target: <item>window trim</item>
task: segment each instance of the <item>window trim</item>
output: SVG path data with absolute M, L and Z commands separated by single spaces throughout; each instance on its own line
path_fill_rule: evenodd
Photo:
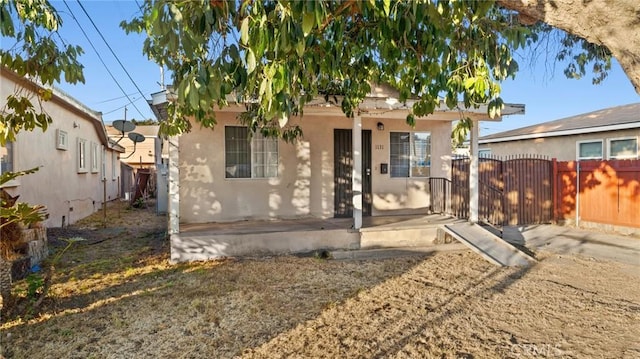
M 638 137 L 636 136 L 625 136 L 627 137 L 608 138 L 607 141 L 607 160 L 622 159 L 638 159 L 640 155 L 639 148 Z M 611 155 L 611 142 L 614 141 L 619 141 L 621 140 L 635 140 L 636 142 L 635 156 L 615 156 L 615 157 Z
M 68 134 L 65 130 L 57 129 L 56 132 L 56 149 L 65 151 L 68 150 Z
M 90 146 L 90 156 L 91 164 L 90 162 L 91 173 L 98 173 L 99 171 L 99 158 L 100 160 L 99 151 L 99 144 L 91 141 Z
M 432 166 L 431 162 L 432 146 L 432 131 L 428 131 L 389 131 L 389 137 L 388 135 L 389 143 L 389 167 L 388 174 L 390 179 L 418 179 L 431 178 L 431 170 Z M 428 134 L 429 138 L 429 166 L 423 166 L 429 168 L 429 175 L 423 177 L 413 176 L 411 167 L 412 157 L 411 153 L 409 153 L 409 175 L 405 177 L 406 176 L 393 176 L 393 171 L 391 161 L 391 153 L 392 149 L 391 142 L 391 133 L 408 133 L 410 137 L 410 141 L 409 143 L 411 148 L 411 138 L 413 138 L 412 134 L 419 133 L 424 133 Z
M 104 145 L 102 145 L 101 148 L 102 157 L 101 158 L 100 164 L 101 170 L 100 168 L 101 174 L 101 178 L 105 180 L 106 180 L 106 162 L 107 154 L 106 149 Z
M 480 148 L 482 149 L 478 149 L 478 158 L 491 158 L 492 156 L 492 152 L 491 148 Z M 485 153 L 484 155 L 482 154 Z
M 82 138 L 77 138 L 76 145 L 76 151 L 77 151 L 76 155 L 77 173 L 88 173 L 87 162 L 87 140 Z
M 112 181 L 115 181 L 116 179 L 116 166 L 119 161 L 117 160 L 119 159 L 118 156 L 115 151 L 111 151 L 111 157 Z
M 591 140 L 586 140 L 576 141 L 576 160 L 580 161 L 583 160 L 600 160 L 604 159 L 604 149 L 603 140 L 601 139 L 593 139 Z M 586 143 L 600 143 L 601 149 L 601 153 L 600 157 L 580 157 L 580 145 Z
M 17 159 L 16 148 L 16 143 L 17 142 L 13 141 L 6 142 L 11 144 L 11 152 L 7 155 L 11 157 L 11 164 L 12 164 L 11 168 L 8 172 L 14 172 L 16 171 L 15 164 Z M 3 184 L 1 187 L 2 188 L 16 187 L 20 185 L 21 184 L 20 180 L 20 176 L 16 178 Z
M 226 159 L 227 155 L 226 141 L 226 127 L 239 127 L 244 128 L 249 132 L 249 126 L 229 124 L 224 126 L 225 131 L 222 131 L 223 153 L 223 165 L 224 179 L 233 181 L 242 180 L 267 180 L 279 178 L 280 174 L 279 168 L 280 160 L 279 139 L 275 138 L 263 137 L 266 139 L 274 139 L 276 147 L 275 152 L 277 156 L 276 171 L 275 176 L 254 177 L 254 166 L 253 162 L 254 150 L 254 139 L 256 134 L 250 135 L 249 154 L 249 159 L 250 177 L 227 177 L 226 165 L 227 163 Z

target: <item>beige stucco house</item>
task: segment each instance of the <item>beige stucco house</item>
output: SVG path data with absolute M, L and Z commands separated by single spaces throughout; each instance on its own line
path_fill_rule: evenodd
M 155 165 L 155 149 L 159 126 L 155 125 L 137 125 L 133 132 L 137 133 L 144 137 L 144 141 L 136 143 L 133 142 L 126 132 L 124 135 L 112 126 L 108 124 L 106 127 L 107 133 L 110 139 L 119 143 L 126 150 L 121 156 L 121 161 L 136 169 L 141 168 L 153 168 Z
M 520 154 L 541 154 L 564 161 L 595 159 L 637 159 L 640 155 L 638 144 L 640 136 L 640 103 L 626 105 L 609 108 L 521 128 L 481 137 L 479 141 L 480 153 L 501 156 Z
M 319 98 L 304 109 L 304 117 L 291 119 L 290 125 L 300 125 L 304 136 L 293 144 L 255 134 L 251 136 L 236 118 L 246 107 L 235 104 L 218 111 L 216 129 L 202 129 L 196 123 L 191 132 L 169 139 L 169 230 L 172 240 L 172 261 L 210 258 L 263 250 L 254 245 L 231 249 L 233 243 L 219 244 L 215 239 L 200 237 L 192 242 L 182 229 L 199 224 L 248 220 L 262 220 L 347 217 L 353 219 L 353 229 L 357 231 L 362 225 L 362 216 L 426 213 L 430 204 L 429 177 L 450 177 L 451 137 L 452 121 L 459 119 L 460 113 L 442 106 L 432 115 L 417 120 L 414 128 L 405 123 L 411 103 L 400 103 L 396 92 L 385 87 L 378 87 L 362 102 L 358 115 L 348 119 L 337 105 Z M 152 94 L 156 114 L 166 113 L 161 107 L 167 102 L 165 93 Z M 486 107 L 464 112 L 476 120 L 487 120 Z M 521 105 L 507 105 L 502 114 L 521 113 L 525 107 Z M 339 245 L 327 238 L 319 239 L 315 247 L 329 247 Z M 288 249 L 295 252 L 296 245 L 286 244 Z M 298 240 L 313 241 L 309 236 Z
M 46 227 L 58 227 L 73 223 L 99 210 L 104 202 L 119 198 L 120 164 L 117 156 L 125 150 L 121 147 L 116 145 L 108 139 L 100 113 L 92 110 L 54 87 L 51 100 L 42 103 L 42 110 L 51 116 L 53 122 L 44 133 L 40 129 L 19 132 L 16 141 L 2 148 L 2 171 L 15 171 L 41 167 L 36 173 L 21 177 L 3 186 L 12 195 L 20 195 L 20 201 L 46 205 L 49 215 L 45 223 Z M 4 109 L 7 97 L 18 89 L 30 92 L 37 91 L 40 87 L 35 83 L 25 79 L 5 68 L 0 68 L 0 108 Z
M 168 154 L 168 149 L 163 138 L 159 136 L 159 125 L 137 125 L 132 132 L 144 137 L 144 141 L 136 143 L 133 142 L 127 133 L 123 134 L 112 126 L 107 126 L 107 132 L 111 140 L 116 142 L 124 147 L 125 152 L 119 156 L 123 166 L 122 173 L 123 178 L 121 192 L 126 199 L 132 198 L 135 190 L 136 176 L 138 170 L 143 169 L 151 171 L 148 190 L 156 199 L 156 210 L 159 215 L 167 212 L 168 189 L 167 184 L 167 180 L 168 174 L 167 170 Z

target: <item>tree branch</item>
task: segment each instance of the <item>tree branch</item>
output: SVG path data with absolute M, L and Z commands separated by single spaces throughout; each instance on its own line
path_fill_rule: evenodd
M 570 0 L 497 0 L 498 4 L 504 8 L 518 12 L 520 16 L 520 21 L 527 25 L 540 21 L 580 37 L 591 43 L 607 47 L 618 61 L 633 85 L 637 93 L 640 94 L 640 3 L 636 0 L 615 0 L 615 7 L 608 0 L 575 1 Z

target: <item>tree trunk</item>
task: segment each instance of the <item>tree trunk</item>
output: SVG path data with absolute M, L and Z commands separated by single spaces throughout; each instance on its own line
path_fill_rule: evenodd
M 617 60 L 631 81 L 637 93 L 640 94 L 640 1 L 636 0 L 497 0 L 498 4 L 505 8 L 516 11 L 521 15 L 521 20 L 526 23 L 540 21 L 580 37 L 594 44 L 606 46 Z

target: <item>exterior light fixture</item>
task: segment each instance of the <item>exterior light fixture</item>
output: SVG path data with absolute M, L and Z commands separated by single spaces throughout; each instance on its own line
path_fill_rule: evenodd
M 384 124 L 382 122 L 378 122 L 377 124 L 377 128 L 379 131 L 383 131 L 384 129 Z

